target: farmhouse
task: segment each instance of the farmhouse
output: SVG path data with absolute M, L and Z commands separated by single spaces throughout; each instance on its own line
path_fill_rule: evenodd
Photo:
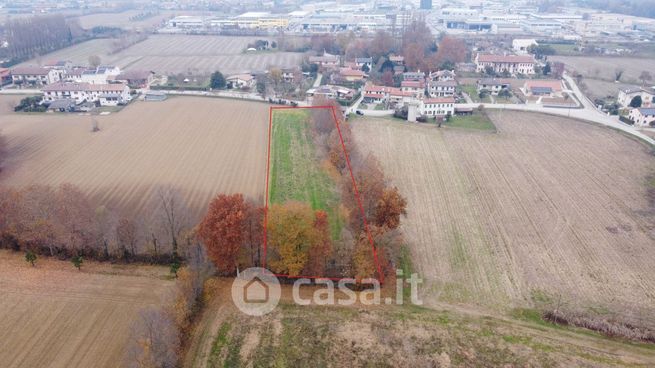
M 13 84 L 29 84 L 34 86 L 39 85 L 47 85 L 59 81 L 59 75 L 56 70 L 42 67 L 28 66 L 24 67 L 16 67 L 11 72 Z
M 511 85 L 508 80 L 501 79 L 497 79 L 485 78 L 486 79 L 481 79 L 477 81 L 477 92 L 481 92 L 484 90 L 489 91 L 491 94 L 496 95 L 504 89 L 509 89 Z
M 623 107 L 629 107 L 632 101 L 635 97 L 640 96 L 642 101 L 642 106 L 646 107 L 650 107 L 655 101 L 655 91 L 652 89 L 648 89 L 640 87 L 628 87 L 630 88 L 621 89 L 618 94 L 618 103 Z
M 449 80 L 445 81 L 433 81 L 429 82 L 428 92 L 431 97 L 441 97 L 454 96 L 456 91 L 457 82 L 453 80 Z
M 633 121 L 635 126 L 646 127 L 655 127 L 655 108 L 635 108 L 630 111 L 629 115 L 629 119 Z
M 145 88 L 149 87 L 153 79 L 155 73 L 151 71 L 141 70 L 135 70 L 133 71 L 129 71 L 123 72 L 115 77 L 114 80 L 120 82 L 125 83 L 129 86 L 133 88 Z
M 479 73 L 485 72 L 486 68 L 490 68 L 497 73 L 502 73 L 506 72 L 512 74 L 534 74 L 535 60 L 533 56 L 529 55 L 503 55 L 481 54 L 477 54 L 475 59 L 476 71 Z
M 71 83 L 57 83 L 46 86 L 42 89 L 45 103 L 65 99 L 71 99 L 77 104 L 85 102 L 97 102 L 102 106 L 114 106 L 126 103 L 131 99 L 128 86 L 120 83 L 110 84 Z
M 226 78 L 227 83 L 231 85 L 233 89 L 234 88 L 253 88 L 256 82 L 254 77 L 250 74 L 236 74 L 238 75 L 233 75 Z
M 524 83 L 523 91 L 526 96 L 539 96 L 558 97 L 562 97 L 562 82 L 558 80 L 529 80 Z
M 380 86 L 371 84 L 367 84 L 364 89 L 364 102 L 369 103 L 381 103 L 387 99 L 393 87 Z
M 454 115 L 455 103 L 454 98 L 450 97 L 443 97 L 439 98 L 432 98 L 421 100 L 419 107 L 419 111 L 421 115 L 434 116 L 441 116 Z

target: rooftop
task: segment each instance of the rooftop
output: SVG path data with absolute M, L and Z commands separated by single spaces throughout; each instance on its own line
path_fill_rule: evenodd
M 482 54 L 478 54 L 477 61 L 482 62 L 493 62 L 516 63 L 533 63 L 536 61 L 532 55 L 504 55 Z

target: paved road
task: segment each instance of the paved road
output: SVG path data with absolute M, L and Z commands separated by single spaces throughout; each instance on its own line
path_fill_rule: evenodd
M 632 126 L 619 121 L 617 116 L 610 116 L 598 110 L 595 106 L 580 90 L 573 79 L 565 73 L 564 78 L 571 87 L 573 92 L 582 104 L 583 108 L 561 108 L 545 107 L 541 105 L 533 104 L 491 104 L 487 103 L 479 104 L 480 103 L 458 105 L 458 107 L 476 107 L 482 104 L 485 108 L 492 109 L 496 109 L 526 111 L 537 112 L 574 118 L 603 125 L 625 132 L 643 140 L 650 144 L 655 146 L 655 139 L 651 138 Z

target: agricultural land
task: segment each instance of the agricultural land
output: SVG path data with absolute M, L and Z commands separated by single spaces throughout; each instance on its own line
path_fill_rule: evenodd
M 140 309 L 158 304 L 174 283 L 168 279 L 166 267 L 140 265 L 126 266 L 116 266 L 105 263 L 87 262 L 79 272 L 68 262 L 41 258 L 33 268 L 22 259 L 22 254 L 0 249 L 0 294 L 0 327 L 5 337 L 0 345 L 0 361 L 3 367 L 120 367 L 130 335 L 131 327 L 138 318 Z
M 563 118 L 516 112 L 497 112 L 490 115 L 499 133 L 428 126 L 417 126 L 386 119 L 358 118 L 352 122 L 355 141 L 377 155 L 392 181 L 408 199 L 407 217 L 403 222 L 403 228 L 416 270 L 426 279 L 426 300 L 435 305 L 441 302 L 478 304 L 501 310 L 526 306 L 550 308 L 561 307 L 609 316 L 619 315 L 632 319 L 638 324 L 652 324 L 655 299 L 655 251 L 653 247 L 655 210 L 649 198 L 647 176 L 655 171 L 655 159 L 646 146 L 611 130 Z
M 145 40 L 114 54 L 110 54 L 113 40 L 109 39 L 97 39 L 85 42 L 41 56 L 38 61 L 33 59 L 25 62 L 20 65 L 36 65 L 39 61 L 62 60 L 69 60 L 78 65 L 86 65 L 90 56 L 95 55 L 99 56 L 103 64 L 115 65 L 126 70 L 152 70 L 159 74 L 171 75 L 179 73 L 206 74 L 219 70 L 227 74 L 240 73 L 246 71 L 263 71 L 272 65 L 282 68 L 295 66 L 299 64 L 302 57 L 302 53 L 282 52 L 267 52 L 245 53 L 248 43 L 255 41 L 256 37 L 201 36 L 187 35 L 151 35 Z
M 163 102 L 134 102 L 118 113 L 105 116 L 34 114 L 17 114 L 10 111 L 17 98 L 4 96 L 0 100 L 0 127 L 9 144 L 10 158 L 0 176 L 0 184 L 18 187 L 32 184 L 55 185 L 70 183 L 77 186 L 97 203 L 118 208 L 134 215 L 147 213 L 156 199 L 157 187 L 168 186 L 179 190 L 191 213 L 191 221 L 198 220 L 205 210 L 210 199 L 218 193 L 241 193 L 263 204 L 266 167 L 266 149 L 268 106 L 260 103 L 197 97 L 175 97 Z M 99 123 L 100 131 L 92 134 L 91 129 L 94 118 Z

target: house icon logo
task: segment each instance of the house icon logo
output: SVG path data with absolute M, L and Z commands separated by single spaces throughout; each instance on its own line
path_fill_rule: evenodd
M 232 285 L 232 300 L 236 307 L 244 313 L 253 316 L 261 316 L 271 312 L 277 305 L 279 301 L 281 293 L 280 285 L 278 279 L 268 270 L 261 268 L 248 268 L 239 274 L 235 279 Z

